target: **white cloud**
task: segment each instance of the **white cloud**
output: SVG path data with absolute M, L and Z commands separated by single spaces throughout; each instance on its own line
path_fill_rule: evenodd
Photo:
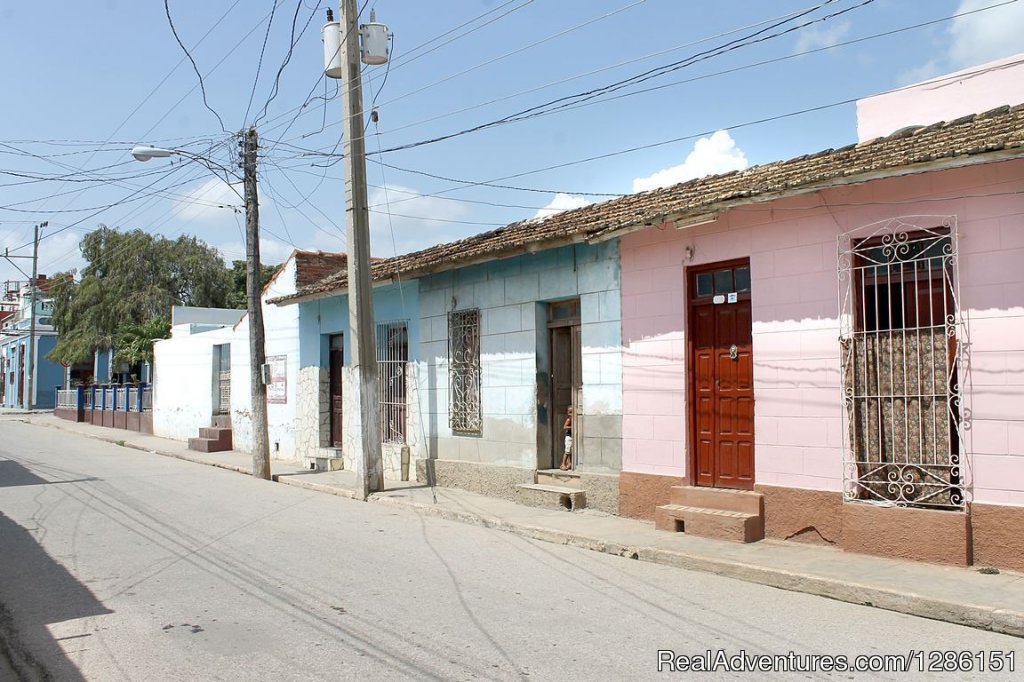
M 592 203 L 582 196 L 576 196 L 564 193 L 556 193 L 553 199 L 544 207 L 539 209 L 532 219 L 543 219 L 564 211 L 581 208 Z
M 49 230 L 53 235 L 48 237 L 45 229 L 40 244 L 38 273 L 50 275 L 58 272 L 81 268 L 85 265 L 78 246 L 84 234 L 80 231 L 71 229 L 58 233 L 52 231 L 60 228 L 56 225 Z M 32 227 L 27 225 L 25 230 L 6 228 L 0 228 L 0 251 L 5 248 L 14 249 L 32 241 Z M 0 283 L 9 280 L 27 280 L 28 278 L 7 261 L 0 258 Z M 17 263 L 25 272 L 30 274 L 31 260 L 19 259 Z M 31 256 L 31 246 L 18 250 L 17 255 Z
M 719 130 L 709 137 L 700 138 L 695 143 L 693 149 L 682 164 L 664 169 L 646 177 L 641 177 L 633 179 L 633 191 L 638 192 L 669 186 L 707 175 L 745 169 L 749 164 L 744 152 L 739 148 L 726 130 Z
M 839 43 L 848 32 L 851 27 L 850 21 L 841 21 L 831 25 L 812 25 L 801 30 L 794 50 L 794 54 L 802 54 L 815 49 L 831 47 Z
M 1012 55 L 1024 51 L 1024 3 L 1014 3 L 1004 6 L 955 19 L 949 28 L 951 41 L 949 49 L 950 66 L 954 69 L 961 69 Z M 979 9 L 995 4 L 990 0 L 962 0 L 955 13 L 961 13 Z
M 370 213 L 371 253 L 375 256 L 384 257 L 411 252 L 436 244 L 454 240 L 490 229 L 490 226 L 469 224 L 451 221 L 467 221 L 471 215 L 470 207 L 466 203 L 440 196 L 427 196 L 413 188 L 389 184 L 386 202 L 384 188 L 373 189 L 368 198 Z M 389 207 L 391 217 L 389 222 L 388 213 Z
M 231 187 L 218 178 L 210 178 L 199 185 L 185 192 L 183 197 L 176 200 L 174 214 L 176 219 L 208 225 L 222 225 L 231 221 L 230 214 L 231 209 L 220 207 L 233 206 L 242 206 L 243 202 Z M 234 185 L 235 189 L 241 192 L 241 185 Z
M 293 245 L 270 238 L 260 237 L 260 258 L 262 265 L 283 263 L 294 249 Z M 221 243 L 216 246 L 226 264 L 230 265 L 233 260 L 246 260 L 246 244 L 242 241 L 235 240 Z
M 943 74 L 967 68 L 1024 52 L 1024 3 L 1017 2 L 955 19 L 943 33 L 935 56 L 924 64 L 905 70 L 899 79 L 902 84 L 915 83 Z M 961 0 L 954 13 L 960 14 L 985 8 L 994 4 L 991 0 Z

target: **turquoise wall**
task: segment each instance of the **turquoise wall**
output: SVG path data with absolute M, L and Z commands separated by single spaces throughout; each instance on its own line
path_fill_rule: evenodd
M 344 352 L 346 365 L 351 357 L 347 293 L 319 300 L 299 304 L 299 355 L 300 367 L 328 367 L 328 343 L 330 334 L 344 334 Z M 407 320 L 408 325 L 410 361 L 418 360 L 419 334 L 419 293 L 417 281 L 407 281 L 400 285 L 394 284 L 374 288 L 373 295 L 375 321 Z

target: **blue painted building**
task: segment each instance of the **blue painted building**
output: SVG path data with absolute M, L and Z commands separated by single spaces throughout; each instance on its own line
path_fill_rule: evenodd
M 37 293 L 36 310 L 35 355 L 35 372 L 32 389 L 34 400 L 29 401 L 28 390 L 30 366 L 30 306 L 29 288 L 27 284 L 19 293 L 17 311 L 5 320 L 0 331 L 0 370 L 2 377 L 0 384 L 0 405 L 7 408 L 28 409 L 30 405 L 36 408 L 53 409 L 56 405 L 56 390 L 58 385 L 63 385 L 65 372 L 64 367 L 47 359 L 47 354 L 55 347 L 57 339 L 56 332 L 49 321 L 53 310 L 51 301 Z
M 351 356 L 347 294 L 335 294 L 298 304 L 299 314 L 299 367 L 296 394 L 296 453 L 303 458 L 341 459 L 347 469 L 353 466 L 353 448 L 345 446 L 346 434 L 355 434 L 358 422 L 358 408 L 352 398 L 356 394 L 350 370 Z M 413 405 L 416 392 L 415 369 L 420 341 L 419 298 L 418 283 L 414 280 L 375 287 L 373 293 L 377 354 L 379 362 L 379 393 L 381 397 L 381 430 L 383 443 L 385 476 L 391 479 L 412 476 L 412 452 L 422 450 L 423 440 Z
M 374 301 L 385 481 L 405 477 L 528 502 L 572 506 L 584 504 L 614 513 L 618 508 L 618 475 L 621 469 L 622 401 L 622 354 L 618 240 L 593 243 L 547 230 L 558 218 L 524 223 L 373 263 Z M 355 375 L 349 371 L 350 354 L 345 270 L 339 271 L 272 304 L 299 306 L 300 365 L 296 401 L 297 451 L 305 456 L 337 457 L 350 468 L 354 453 L 345 436 L 359 427 Z M 565 458 L 567 434 L 573 441 Z

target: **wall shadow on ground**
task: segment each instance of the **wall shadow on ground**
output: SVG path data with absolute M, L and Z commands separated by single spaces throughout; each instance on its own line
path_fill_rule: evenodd
M 49 624 L 86 617 L 112 613 L 83 585 L 41 547 L 30 532 L 0 512 L 0 633 L 0 655 L 9 659 L 20 678 L 28 680 L 58 680 L 71 682 L 84 681 L 83 676 L 48 630 Z M 0 486 L 50 484 L 15 462 L 7 460 L 0 462 Z M 80 635 L 74 649 L 88 647 L 87 643 L 92 634 Z

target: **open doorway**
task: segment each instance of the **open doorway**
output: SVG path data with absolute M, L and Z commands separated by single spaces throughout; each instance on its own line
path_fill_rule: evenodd
M 582 374 L 580 308 L 579 298 L 548 304 L 548 324 L 550 371 L 550 404 L 552 417 L 548 423 L 551 430 L 549 469 L 559 469 L 566 449 L 566 435 L 570 436 L 572 445 L 570 452 L 569 469 L 576 469 L 581 441 Z M 566 429 L 566 419 L 571 415 L 571 427 Z
M 343 334 L 334 334 L 329 337 L 329 391 L 330 413 L 330 443 L 332 447 L 338 448 L 342 447 L 343 425 L 343 392 L 342 388 L 343 358 Z

